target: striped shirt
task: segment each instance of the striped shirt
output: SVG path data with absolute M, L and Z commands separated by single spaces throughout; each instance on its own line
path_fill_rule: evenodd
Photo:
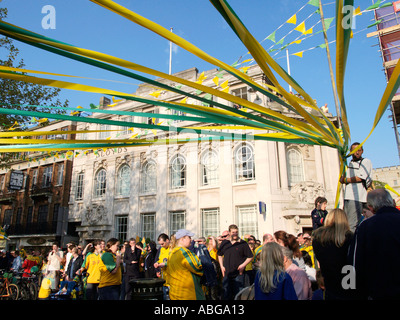
M 175 247 L 172 252 L 168 260 L 167 267 L 168 278 L 170 287 L 169 295 L 171 300 L 206 300 L 200 283 L 200 279 L 203 274 L 201 262 L 199 258 L 191 251 L 183 247 Z

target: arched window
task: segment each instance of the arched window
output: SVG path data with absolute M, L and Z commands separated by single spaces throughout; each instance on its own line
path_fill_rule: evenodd
M 235 173 L 235 182 L 239 182 L 243 181 L 254 180 L 255 178 L 255 170 L 254 153 L 253 148 L 250 144 L 246 143 L 242 143 L 235 151 L 234 155 Z
M 215 151 L 211 150 L 207 150 L 202 154 L 201 159 L 201 165 L 202 185 L 205 186 L 209 186 L 218 184 L 219 178 L 219 164 L 218 155 Z
M 147 193 L 152 192 L 156 192 L 157 186 L 157 167 L 155 162 L 151 160 L 144 163 L 144 164 L 142 168 L 141 177 L 141 191 Z
M 127 196 L 129 195 L 130 185 L 130 168 L 128 165 L 124 164 L 119 169 L 117 175 L 117 185 L 116 183 L 117 189 L 117 195 L 122 196 Z
M 101 169 L 96 173 L 95 177 L 94 186 L 94 194 L 95 198 L 98 198 L 104 196 L 106 192 L 106 171 L 105 169 Z
M 170 188 L 171 189 L 181 189 L 185 187 L 186 185 L 186 162 L 185 158 L 181 155 L 177 155 L 172 158 L 172 159 L 169 166 Z
M 300 182 L 304 181 L 304 173 L 303 158 L 301 152 L 294 148 L 292 148 L 287 151 L 287 162 L 288 178 L 288 182 L 289 186 L 292 186 Z

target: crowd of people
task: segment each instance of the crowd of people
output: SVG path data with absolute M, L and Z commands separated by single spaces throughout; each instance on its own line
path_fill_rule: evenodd
M 49 299 L 51 294 L 68 290 L 59 283 L 80 283 L 82 287 L 82 298 L 88 300 L 131 300 L 131 279 L 163 279 L 163 300 L 340 300 L 363 299 L 400 299 L 400 283 L 395 271 L 399 261 L 400 235 L 400 213 L 388 191 L 382 188 L 368 192 L 367 203 L 362 220 L 353 232 L 350 228 L 346 212 L 338 208 L 326 212 L 326 198 L 318 197 L 311 215 L 314 230 L 310 233 L 291 234 L 281 229 L 271 234 L 264 234 L 262 240 L 257 240 L 255 236 L 248 234 L 240 236 L 238 227 L 233 224 L 219 236 L 195 237 L 190 231 L 182 229 L 170 236 L 164 233 L 158 235 L 157 242 L 142 243 L 133 238 L 121 244 L 118 239 L 96 240 L 89 243 L 84 247 L 70 243 L 65 251 L 61 250 L 55 242 L 48 253 L 35 251 L 27 252 L 22 248 L 7 253 L 3 251 L 0 257 L 0 268 L 21 273 L 27 277 L 34 270 L 41 273 L 41 283 L 39 299 Z

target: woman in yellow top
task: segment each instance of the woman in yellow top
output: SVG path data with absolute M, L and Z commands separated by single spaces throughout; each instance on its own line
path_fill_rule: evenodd
M 119 246 L 119 241 L 115 238 L 111 238 L 106 245 L 105 252 L 101 256 L 101 260 L 99 265 L 100 273 L 100 280 L 98 288 L 99 300 L 119 300 L 122 280 L 122 272 L 121 267 L 122 259 L 120 253 L 118 252 Z
M 91 253 L 88 253 L 86 256 L 82 266 L 81 271 L 86 270 L 88 274 L 87 280 L 86 291 L 86 300 L 98 300 L 98 288 L 100 281 L 100 269 L 101 257 L 102 249 L 101 240 L 96 240 L 88 246 L 92 246 L 95 250 Z
M 202 267 L 200 260 L 193 252 L 188 249 L 191 244 L 191 238 L 194 234 L 184 229 L 179 229 L 175 235 L 177 242 L 176 246 L 172 251 L 168 260 L 167 265 L 169 285 L 170 287 L 169 294 L 170 300 L 206 300 L 200 283 L 200 279 L 203 274 Z

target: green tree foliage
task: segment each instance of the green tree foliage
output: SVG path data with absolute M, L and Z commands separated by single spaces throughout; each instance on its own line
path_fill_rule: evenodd
M 34 106 L 46 106 L 51 105 L 64 107 L 68 107 L 68 100 L 63 102 L 58 99 L 61 89 L 55 88 L 50 88 L 40 85 L 27 83 L 20 81 L 5 79 L 0 78 L 0 107 L 12 108 L 20 110 L 49 112 L 56 113 L 65 113 L 65 110 L 45 108 L 39 108 Z M 19 68 L 25 68 L 24 60 L 19 58 L 20 51 L 15 45 L 13 39 L 1 36 L 0 39 L 0 65 L 5 66 Z M 6 115 L 0 114 L 0 131 L 6 131 L 10 128 L 17 122 L 19 125 L 18 130 L 23 130 L 25 126 L 31 123 L 31 118 L 15 115 Z M 8 154 L 2 154 L 0 158 L 0 167 L 6 166 L 9 162 L 12 155 Z M 8 12 L 6 8 L 0 8 L 0 20 L 4 20 L 7 16 Z

